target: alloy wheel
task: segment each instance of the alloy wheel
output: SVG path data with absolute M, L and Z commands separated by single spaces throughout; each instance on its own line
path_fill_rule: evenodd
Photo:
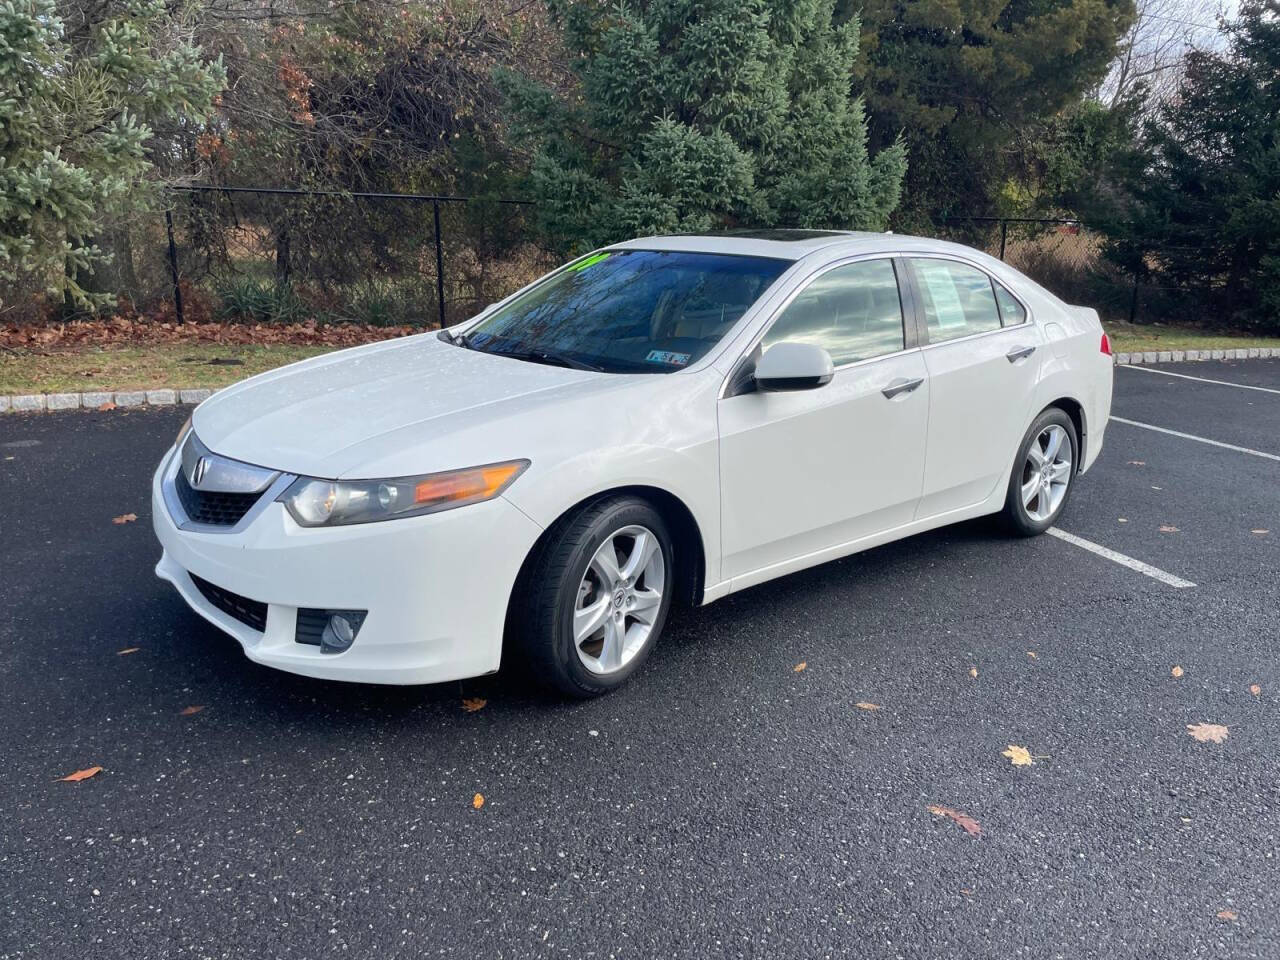
M 573 618 L 573 639 L 578 658 L 587 671 L 597 675 L 608 675 L 624 669 L 646 645 L 660 611 L 665 583 L 666 565 L 661 545 L 656 535 L 643 525 L 627 525 L 608 536 L 593 556 L 578 588 Z
M 1063 503 L 1071 479 L 1072 469 L 1072 443 L 1064 427 L 1058 424 L 1049 424 L 1029 445 L 1022 475 L 1021 494 L 1023 506 L 1032 521 L 1043 522 L 1054 516 Z

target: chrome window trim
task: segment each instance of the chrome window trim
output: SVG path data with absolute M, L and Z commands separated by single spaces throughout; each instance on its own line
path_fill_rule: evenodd
M 295 475 L 274 471 L 237 461 L 213 453 L 190 431 L 182 448 L 175 448 L 171 453 L 162 475 L 161 488 L 164 501 L 172 519 L 178 528 L 186 532 L 224 535 L 242 533 L 286 489 L 297 479 Z M 208 456 L 268 475 L 270 479 L 262 489 L 258 499 L 235 525 L 221 525 L 200 523 L 192 520 L 186 512 L 176 491 L 176 477 L 183 467 L 189 445 L 195 451 L 201 451 L 201 456 Z M 234 492 L 253 492 L 249 491 L 229 491 Z
M 793 301 L 818 277 L 828 272 L 854 263 L 875 260 L 888 260 L 893 266 L 893 261 L 905 255 L 896 252 L 876 251 L 871 253 L 853 254 L 817 266 L 809 273 L 795 282 L 791 290 L 749 339 L 747 345 L 733 362 L 718 391 L 717 400 L 724 400 L 729 385 L 772 326 Z M 921 345 L 917 343 L 895 352 L 848 362 L 833 367 L 833 373 L 838 373 L 851 367 L 904 355 L 920 349 Z M 895 266 L 895 278 L 898 285 L 900 308 L 902 314 L 904 345 L 907 339 L 908 307 L 904 301 L 903 280 L 898 278 Z M 782 280 L 785 274 L 777 279 Z

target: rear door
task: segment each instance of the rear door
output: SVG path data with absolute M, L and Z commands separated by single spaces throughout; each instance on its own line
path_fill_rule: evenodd
M 913 322 L 905 325 L 896 264 L 892 258 L 876 258 L 835 265 L 811 280 L 774 318 L 759 344 L 764 348 L 785 341 L 817 343 L 831 354 L 836 369 L 831 383 L 814 389 L 789 392 L 728 392 L 719 402 L 722 508 L 722 574 L 727 578 L 763 571 L 911 521 L 915 511 L 923 476 L 929 388 Z
M 1007 482 L 1007 474 L 1029 417 L 1044 344 L 1041 333 L 1029 317 L 1025 306 L 1006 288 L 975 264 L 943 256 L 914 256 L 907 259 L 919 310 L 922 351 L 930 382 L 928 440 L 922 493 L 917 518 L 924 519 L 977 504 L 990 496 L 998 484 Z

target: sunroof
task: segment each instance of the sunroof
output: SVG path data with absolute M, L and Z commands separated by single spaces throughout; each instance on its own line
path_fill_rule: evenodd
M 845 231 L 792 228 L 758 228 L 754 229 L 739 229 L 723 231 L 713 235 L 726 236 L 747 239 L 754 239 L 774 241 L 802 241 L 832 236 L 839 236 L 844 235 Z

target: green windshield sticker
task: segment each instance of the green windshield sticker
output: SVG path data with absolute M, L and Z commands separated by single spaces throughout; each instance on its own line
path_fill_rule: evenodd
M 579 271 L 587 268 L 605 260 L 610 256 L 610 252 L 603 252 L 591 256 L 569 267 L 567 271 Z

